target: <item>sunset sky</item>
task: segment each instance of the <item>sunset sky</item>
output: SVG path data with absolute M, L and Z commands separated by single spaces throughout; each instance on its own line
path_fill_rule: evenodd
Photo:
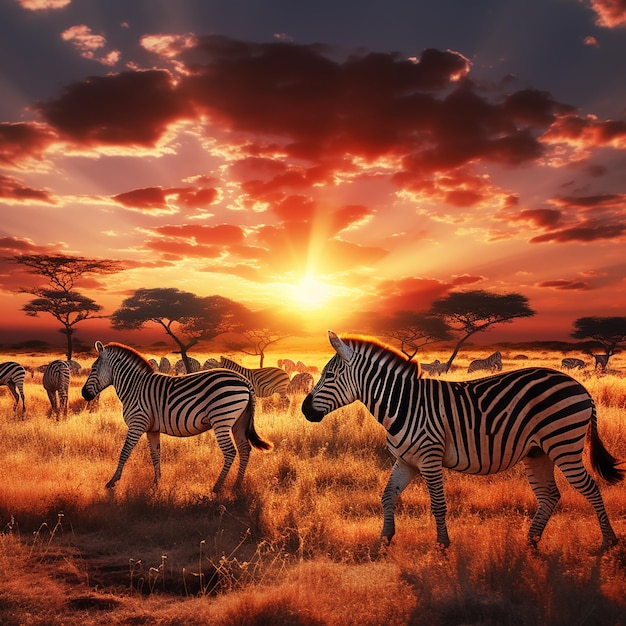
M 201 295 L 220 294 L 258 310 L 272 307 L 306 316 L 311 332 L 359 330 L 350 314 L 387 314 L 399 310 L 426 310 L 433 300 L 459 288 L 523 293 L 537 315 L 493 330 L 487 340 L 567 340 L 578 316 L 626 316 L 626 0 L 326 1 L 309 2 L 246 0 L 0 0 L 0 256 L 55 252 L 121 261 L 127 270 L 107 278 L 86 280 L 78 287 L 111 313 L 138 287 L 175 287 Z M 30 280 L 14 267 L 0 263 L 1 343 L 20 338 L 44 338 L 44 329 L 57 327 L 51 317 L 27 318 L 20 309 L 30 297 L 15 292 Z M 99 328 L 101 340 L 124 340 L 105 325 Z M 96 321 L 77 326 L 79 338 L 89 337 Z

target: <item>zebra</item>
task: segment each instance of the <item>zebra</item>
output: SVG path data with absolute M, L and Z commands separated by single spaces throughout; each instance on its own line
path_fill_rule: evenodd
M 285 371 L 289 376 L 293 373 L 297 371 L 296 364 L 293 360 L 289 359 L 279 359 L 277 362 L 278 367 L 285 370 Z
M 432 363 L 428 364 L 420 364 L 422 370 L 426 372 L 431 375 L 435 374 L 440 375 L 447 372 L 447 363 L 442 363 L 436 358 Z
M 314 384 L 314 380 L 312 375 L 308 372 L 303 372 L 299 373 L 296 373 L 290 381 L 289 388 L 289 392 L 293 394 L 297 393 L 301 393 L 308 394 L 313 388 Z
M 179 360 L 175 363 L 174 370 L 176 375 L 179 375 L 189 373 L 194 373 L 199 371 L 202 369 L 201 365 L 197 359 L 190 357 L 188 357 L 190 368 L 190 372 L 187 372 L 186 367 L 184 360 Z
M 258 436 L 254 426 L 255 396 L 252 386 L 245 378 L 235 373 L 221 369 L 174 377 L 154 372 L 146 359 L 130 347 L 115 342 L 104 345 L 99 340 L 95 344 L 98 356 L 82 389 L 82 395 L 88 402 L 109 385 L 113 386 L 123 406 L 123 415 L 128 431 L 114 475 L 105 485 L 111 489 L 120 478 L 126 461 L 143 433 L 147 435 L 154 472 L 155 485 L 160 477 L 160 433 L 180 437 L 193 436 L 213 428 L 224 458 L 223 467 L 213 488 L 214 494 L 220 491 L 238 451 L 239 461 L 236 489 L 241 487 L 252 447 L 267 450 L 272 446 Z
M 607 368 L 609 359 L 609 354 L 592 354 L 595 361 L 595 368 L 598 369 L 599 367 L 602 372 L 605 372 Z
M 166 358 L 168 357 L 161 357 L 160 361 L 159 362 L 158 370 L 160 373 L 169 374 L 171 370 L 171 366 L 170 361 Z
M 48 364 L 43 373 L 42 384 L 47 393 L 51 406 L 49 417 L 54 413 L 58 422 L 60 412 L 66 417 L 68 408 L 68 398 L 71 370 L 68 361 L 55 360 Z
M 480 370 L 485 370 L 493 372 L 502 370 L 502 357 L 500 352 L 496 351 L 484 359 L 477 359 L 470 362 L 467 372 L 470 373 Z
M 23 366 L 16 362 L 9 361 L 0 363 L 0 386 L 6 385 L 14 398 L 14 412 L 17 413 L 21 397 L 22 411 L 25 412 L 24 380 L 27 372 Z
M 387 431 L 387 446 L 396 460 L 381 500 L 385 519 L 380 540 L 389 544 L 395 532 L 394 509 L 397 498 L 415 476 L 421 474 L 428 490 L 437 531 L 437 542 L 446 548 L 450 543 L 446 523 L 446 505 L 443 488 L 443 467 L 465 473 L 486 475 L 508 469 L 520 461 L 524 461 L 528 480 L 539 503 L 531 524 L 528 537 L 531 546 L 537 544 L 560 496 L 554 477 L 554 465 L 558 467 L 571 485 L 587 498 L 597 515 L 605 549 L 618 541 L 608 519 L 599 488 L 582 463 L 585 436 L 589 439 L 591 464 L 599 475 L 610 483 L 621 481 L 625 474 L 598 437 L 596 409 L 592 399 L 582 384 L 562 372 L 545 368 L 531 367 L 464 382 L 451 382 L 419 376 L 419 366 L 397 351 L 374 340 L 353 337 L 343 340 L 329 330 L 329 339 L 336 353 L 323 369 L 320 380 L 303 402 L 302 411 L 307 420 L 318 423 L 328 413 L 359 399 Z
M 149 361 L 148 362 L 152 368 L 154 372 L 155 372 L 159 371 L 159 367 L 157 362 L 156 359 L 152 358 L 151 358 L 147 360 Z
M 266 367 L 254 369 L 249 369 L 242 366 L 234 361 L 222 356 L 220 363 L 221 367 L 234 371 L 245 377 L 251 382 L 258 397 L 269 397 L 278 392 L 283 404 L 289 405 L 289 400 L 286 394 L 290 383 L 289 375 L 282 369 L 275 367 Z
M 73 376 L 79 375 L 82 369 L 82 365 L 78 362 L 74 360 L 70 359 L 70 360 L 65 361 L 69 367 L 70 371 L 70 375 Z
M 563 358 L 560 366 L 564 369 L 581 369 L 586 367 L 586 363 L 582 359 L 574 358 Z

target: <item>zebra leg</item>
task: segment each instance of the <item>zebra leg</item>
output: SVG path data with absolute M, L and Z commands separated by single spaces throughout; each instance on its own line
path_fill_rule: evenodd
M 446 523 L 447 506 L 446 504 L 443 485 L 443 474 L 440 458 L 436 466 L 421 469 L 421 473 L 423 477 L 430 496 L 431 507 L 431 511 L 435 519 L 437 534 L 437 543 L 446 549 L 450 544 Z
M 68 409 L 68 393 L 67 391 L 63 391 L 59 393 L 60 407 L 61 410 L 64 417 L 67 417 Z
M 557 465 L 572 486 L 587 499 L 594 509 L 597 516 L 602 536 L 601 550 L 609 548 L 617 543 L 617 538 L 608 518 L 600 491 L 596 482 L 587 471 L 582 462 L 582 458 L 579 457 L 577 461 L 572 461 L 571 456 L 569 461 L 557 462 Z
M 395 518 L 394 516 L 396 500 L 402 492 L 408 485 L 418 472 L 415 468 L 398 459 L 393 466 L 389 479 L 382 496 L 382 502 L 384 521 L 381 533 L 381 539 L 386 539 L 388 545 L 390 544 L 395 533 Z
M 528 541 L 532 546 L 536 546 L 554 509 L 560 498 L 560 493 L 554 478 L 554 462 L 544 453 L 537 448 L 538 455 L 534 453 L 524 459 L 527 478 L 535 496 L 538 502 L 538 507 L 532 520 L 528 535 Z
M 216 439 L 223 455 L 224 461 L 222 469 L 212 490 L 216 494 L 220 492 L 223 487 L 226 478 L 236 456 L 236 449 L 232 442 L 231 429 L 226 426 L 219 426 L 215 428 Z
M 56 393 L 47 389 L 47 393 L 51 406 L 48 416 L 50 419 L 54 413 L 58 422 L 58 413 Z
M 249 441 L 245 434 L 245 429 L 242 429 L 242 433 L 236 432 L 233 433 L 235 437 L 235 442 L 239 456 L 239 464 L 237 477 L 235 485 L 235 490 L 240 490 L 242 486 L 245 473 L 249 459 L 251 448 L 250 442 Z
M 131 453 L 144 431 L 142 430 L 129 428 L 125 441 L 121 451 L 117 468 L 113 476 L 106 484 L 106 488 L 112 488 L 121 477 L 123 468 Z
M 16 384 L 12 381 L 10 380 L 6 382 L 9 389 L 14 398 L 14 412 L 17 412 L 19 405 L 19 401 L 20 397 L 18 393 L 16 388 Z
M 154 484 L 156 485 L 160 479 L 161 475 L 160 466 L 160 431 L 147 431 L 146 434 L 149 444 L 151 458 L 154 469 Z

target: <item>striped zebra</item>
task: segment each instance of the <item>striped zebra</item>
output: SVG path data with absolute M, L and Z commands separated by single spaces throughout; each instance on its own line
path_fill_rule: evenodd
M 582 359 L 574 358 L 563 358 L 560 366 L 564 369 L 581 369 L 585 367 L 586 363 Z
M 447 363 L 442 363 L 436 358 L 432 363 L 428 364 L 421 364 L 421 369 L 430 375 L 434 375 L 435 374 L 439 376 L 442 374 L 447 373 Z
M 467 372 L 470 373 L 481 370 L 485 370 L 493 372 L 502 370 L 502 357 L 500 352 L 496 351 L 484 359 L 477 359 L 470 362 Z
M 222 356 L 220 363 L 221 367 L 234 371 L 245 377 L 251 382 L 258 397 L 269 397 L 278 392 L 282 403 L 288 405 L 289 401 L 287 394 L 290 382 L 289 375 L 283 370 L 277 367 L 266 367 L 253 369 L 249 369 L 242 366 L 234 361 Z
M 175 375 L 179 375 L 189 373 L 194 373 L 200 371 L 202 368 L 200 362 L 194 358 L 188 357 L 190 368 L 190 372 L 187 372 L 185 363 L 182 359 L 177 361 L 174 367 Z
M 307 420 L 319 423 L 329 412 L 360 400 L 387 431 L 387 446 L 396 460 L 382 498 L 384 521 L 381 538 L 389 543 L 395 532 L 394 509 L 397 498 L 415 476 L 421 473 L 429 492 L 439 545 L 449 546 L 442 467 L 466 473 L 487 475 L 508 469 L 520 461 L 524 462 L 528 479 L 539 504 L 527 537 L 533 546 L 538 542 L 560 496 L 554 477 L 554 465 L 558 467 L 570 484 L 589 501 L 597 514 L 605 548 L 618 541 L 608 519 L 597 484 L 587 471 L 582 461 L 585 437 L 589 439 L 591 463 L 598 474 L 612 484 L 621 480 L 624 474 L 598 437 L 596 411 L 592 398 L 581 384 L 562 372 L 545 368 L 526 368 L 466 382 L 451 382 L 419 376 L 419 366 L 400 353 L 373 340 L 350 338 L 343 340 L 329 330 L 330 341 L 336 353 L 326 365 L 316 386 L 303 402 L 302 410 Z
M 288 390 L 291 394 L 299 393 L 308 394 L 313 389 L 314 383 L 314 377 L 308 372 L 298 372 L 291 378 Z
M 42 384 L 47 393 L 51 406 L 49 417 L 54 413 L 58 422 L 60 412 L 66 417 L 68 408 L 68 397 L 71 371 L 68 361 L 55 360 L 47 365 L 43 374 Z
M 158 363 L 155 358 L 152 358 L 148 359 L 148 363 L 149 363 L 153 370 L 153 371 L 157 372 L 158 370 Z
M 297 371 L 296 364 L 293 360 L 289 359 L 279 359 L 277 362 L 278 367 L 284 370 L 289 376 L 293 373 Z
M 6 385 L 14 398 L 14 412 L 18 412 L 20 399 L 22 403 L 22 411 L 25 412 L 25 408 L 24 383 L 26 372 L 25 368 L 18 363 L 9 361 L 0 363 L 0 386 Z
M 171 370 L 171 366 L 170 361 L 166 358 L 168 357 L 161 357 L 160 361 L 159 362 L 158 370 L 160 373 L 169 374 Z
M 214 493 L 220 492 L 238 451 L 239 462 L 236 489 L 241 487 L 252 446 L 261 449 L 270 449 L 270 444 L 262 440 L 256 432 L 254 425 L 255 395 L 250 382 L 235 373 L 222 370 L 207 371 L 175 377 L 153 372 L 147 360 L 133 349 L 118 343 L 103 344 L 98 341 L 95 345 L 99 354 L 82 389 L 83 396 L 88 402 L 109 385 L 113 386 L 123 406 L 123 415 L 128 431 L 116 471 L 105 487 L 112 488 L 120 478 L 126 461 L 143 433 L 147 435 L 154 472 L 154 482 L 158 482 L 160 475 L 160 433 L 180 437 L 192 436 L 213 429 L 224 458 L 223 467 L 213 488 Z

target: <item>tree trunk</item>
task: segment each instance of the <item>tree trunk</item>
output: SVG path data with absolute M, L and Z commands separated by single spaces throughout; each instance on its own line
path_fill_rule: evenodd
M 72 339 L 73 331 L 72 327 L 66 326 L 61 332 L 66 335 L 67 343 L 66 347 L 66 351 L 67 361 L 71 361 L 73 354 L 73 343 Z

